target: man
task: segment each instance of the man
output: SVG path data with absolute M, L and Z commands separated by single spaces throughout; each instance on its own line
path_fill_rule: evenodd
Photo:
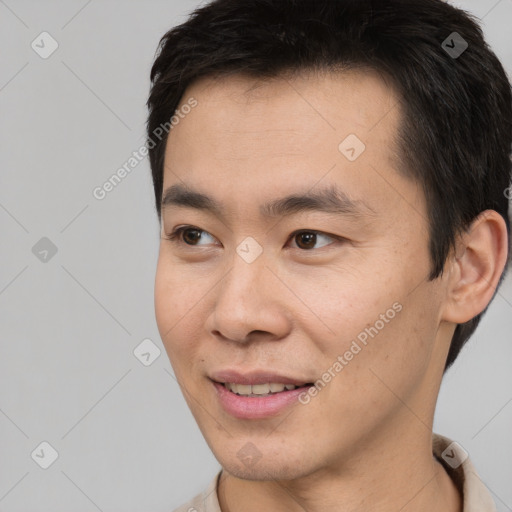
M 165 34 L 151 73 L 152 87 L 149 99 L 148 138 L 163 128 L 170 134 L 151 145 L 150 158 L 162 236 L 155 285 L 155 308 L 159 331 L 187 403 L 222 469 L 203 493 L 177 510 L 214 512 L 293 511 L 488 512 L 496 508 L 461 445 L 432 432 L 434 410 L 443 375 L 475 328 L 502 280 L 509 252 L 508 199 L 512 117 L 510 84 L 498 60 L 485 44 L 479 27 L 467 14 L 439 0 L 336 0 L 216 0 L 196 10 L 189 20 Z

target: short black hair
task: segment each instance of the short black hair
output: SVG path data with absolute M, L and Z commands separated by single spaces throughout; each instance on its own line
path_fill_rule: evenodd
M 478 215 L 486 209 L 495 210 L 504 218 L 510 240 L 507 191 L 511 183 L 512 105 L 510 83 L 499 60 L 486 43 L 477 21 L 468 13 L 441 0 L 214 0 L 194 10 L 186 21 L 167 32 L 161 39 L 151 71 L 151 90 L 147 104 L 149 111 L 147 126 L 148 142 L 156 129 L 167 122 L 176 110 L 187 87 L 201 77 L 217 77 L 237 73 L 265 79 L 312 70 L 373 69 L 390 79 L 403 107 L 403 116 L 398 136 L 402 171 L 420 183 L 427 200 L 431 265 L 430 281 L 440 276 L 458 235 L 464 232 Z M 160 221 L 166 135 L 149 150 L 157 212 Z M 464 344 L 475 330 L 484 311 L 469 321 L 456 327 L 444 370 L 452 364 Z M 504 271 L 497 288 L 504 279 Z

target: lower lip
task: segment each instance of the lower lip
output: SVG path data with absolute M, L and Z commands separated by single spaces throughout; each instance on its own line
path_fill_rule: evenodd
M 306 386 L 260 397 L 251 397 L 238 395 L 230 391 L 222 384 L 213 381 L 221 404 L 226 411 L 233 416 L 240 419 L 260 419 L 276 415 L 283 411 L 286 407 L 298 402 L 298 398 L 301 393 L 307 392 L 310 386 Z

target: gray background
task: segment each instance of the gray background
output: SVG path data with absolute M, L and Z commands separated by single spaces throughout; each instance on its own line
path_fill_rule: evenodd
M 150 67 L 159 38 L 173 25 L 182 21 L 198 1 L 153 1 L 44 1 L 0 0 L 0 35 L 2 64 L 0 70 L 0 226 L 1 240 L 0 293 L 0 510 L 4 512 L 170 511 L 206 486 L 219 467 L 202 437 L 180 393 L 157 330 L 153 307 L 153 288 L 159 233 L 147 158 L 101 201 L 92 197 L 93 188 L 100 186 L 143 144 Z M 509 276 L 470 343 L 445 378 L 438 405 L 434 430 L 458 441 L 469 452 L 481 476 L 494 495 L 499 511 L 512 511 L 512 343 L 512 282 Z M 509 72 L 512 68 L 512 0 L 468 1 L 456 3 L 482 18 L 487 38 Z M 47 60 L 40 57 L 30 46 L 43 30 L 49 32 L 60 46 Z M 132 352 L 145 339 L 150 339 L 162 353 L 147 367 Z M 43 263 L 31 249 L 46 236 L 58 250 Z M 38 445 L 45 440 L 59 453 L 56 461 L 46 470 L 38 465 L 51 453 Z

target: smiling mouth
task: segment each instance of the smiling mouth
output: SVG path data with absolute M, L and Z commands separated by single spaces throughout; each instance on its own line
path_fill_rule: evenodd
M 311 383 L 299 384 L 295 385 L 291 384 L 276 383 L 252 384 L 222 383 L 218 383 L 221 384 L 229 391 L 239 396 L 258 398 L 269 396 L 300 388 L 304 388 L 314 385 Z

